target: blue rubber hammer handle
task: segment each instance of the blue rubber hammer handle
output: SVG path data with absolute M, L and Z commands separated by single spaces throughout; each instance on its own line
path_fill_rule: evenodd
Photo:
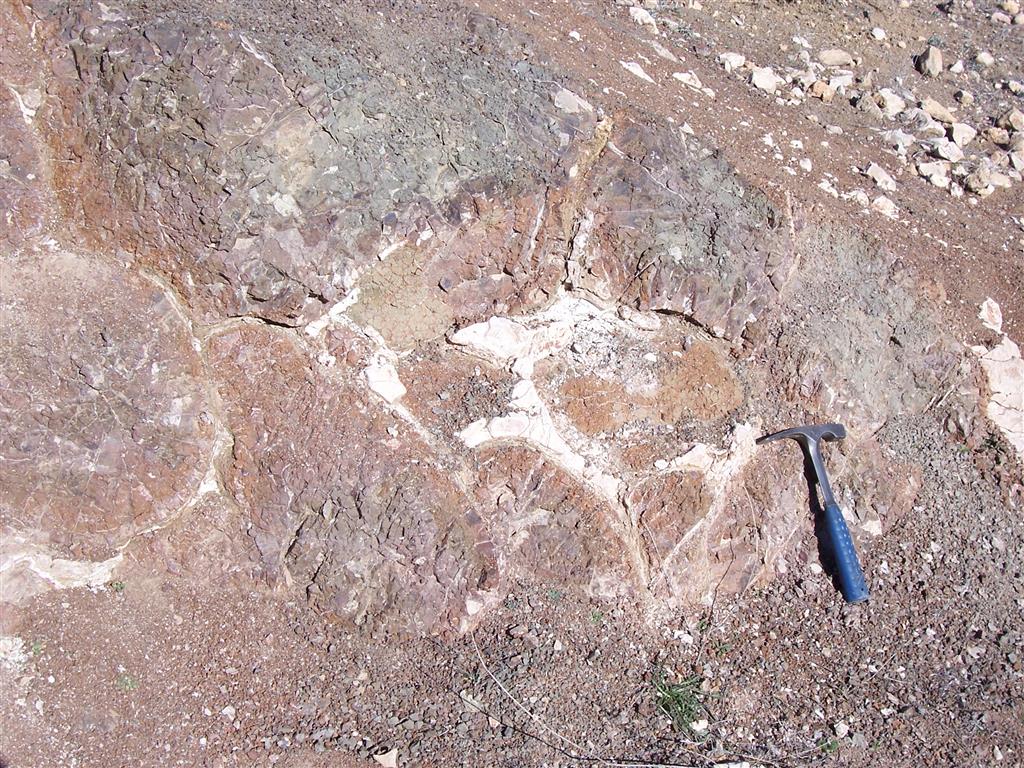
M 849 603 L 859 603 L 868 599 L 869 591 L 846 523 L 833 493 L 821 453 L 820 441 L 832 441 L 844 439 L 847 431 L 841 424 L 831 423 L 792 428 L 761 437 L 756 442 L 761 444 L 785 438 L 795 438 L 806 451 L 811 460 L 824 503 L 824 539 L 822 548 L 826 556 L 830 556 L 835 566 L 837 580 L 844 599 Z
M 832 490 L 821 453 L 820 442 L 815 440 L 809 443 L 808 447 L 824 502 L 824 524 L 826 552 L 831 555 L 836 571 L 836 575 L 842 595 L 848 603 L 859 603 L 868 599 L 869 593 L 848 527 Z
M 826 503 L 824 510 L 825 533 L 829 549 L 835 565 L 837 578 L 842 595 L 848 603 L 859 603 L 868 599 L 869 591 L 848 528 L 838 503 Z

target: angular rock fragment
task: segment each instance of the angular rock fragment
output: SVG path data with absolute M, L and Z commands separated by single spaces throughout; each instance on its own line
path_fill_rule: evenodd
M 937 77 L 943 72 L 943 60 L 941 50 L 933 45 L 929 45 L 924 52 L 918 55 L 915 59 L 915 65 L 920 73 L 929 77 Z
M 1008 145 L 1010 141 L 1010 133 L 1004 128 L 992 126 L 988 128 L 984 131 L 985 138 L 995 144 L 1002 146 Z
M 922 142 L 931 149 L 933 155 L 939 158 L 955 163 L 963 160 L 965 156 L 963 151 L 958 144 L 945 138 L 933 138 Z
M 856 108 L 876 120 L 881 120 L 883 117 L 883 113 L 876 100 L 867 94 L 863 94 L 856 100 Z
M 726 71 L 730 73 L 745 66 L 746 62 L 746 58 L 741 54 L 730 52 L 725 52 L 719 55 L 718 60 L 724 67 Z
M 883 195 L 877 197 L 871 202 L 871 209 L 890 218 L 897 218 L 898 214 L 898 208 L 892 200 Z
M 841 49 L 824 49 L 818 53 L 818 60 L 827 67 L 843 67 L 852 66 L 854 62 L 853 58 L 849 52 Z
M 633 75 L 636 77 L 649 83 L 653 84 L 656 82 L 647 73 L 639 63 L 631 61 L 620 61 L 620 65 Z
M 926 98 L 920 102 L 920 108 L 926 112 L 929 116 L 942 123 L 951 124 L 955 122 L 955 117 L 949 109 L 933 99 Z
M 889 88 L 883 88 L 878 91 L 876 95 L 876 100 L 884 115 L 889 119 L 893 119 L 907 108 L 906 101 Z
M 919 162 L 916 167 L 919 174 L 926 179 L 932 184 L 940 188 L 948 188 L 950 184 L 950 180 L 948 175 L 951 165 L 948 161 L 940 161 L 923 162 Z
M 401 399 L 407 391 L 402 383 L 394 366 L 386 357 L 380 355 L 367 366 L 364 371 L 369 388 L 377 394 L 388 403 L 394 403 Z
M 912 135 L 897 129 L 883 132 L 882 137 L 889 146 L 897 150 L 900 155 L 905 155 L 907 150 L 916 143 L 916 138 Z
M 702 84 L 698 77 L 691 71 L 689 72 L 677 72 L 673 73 L 673 78 L 692 88 L 699 90 L 702 86 Z
M 999 116 L 996 126 L 1009 130 L 1024 132 L 1024 112 L 1014 107 L 1009 109 Z
M 1019 456 L 1024 457 L 1024 365 L 1019 348 L 1009 337 L 1005 336 L 996 347 L 982 355 L 981 362 L 987 376 L 990 394 L 986 410 L 988 417 L 994 422 L 1017 452 Z
M 809 93 L 816 98 L 820 99 L 826 103 L 831 103 L 836 95 L 836 90 L 823 80 L 815 80 L 809 88 Z
M 977 131 L 972 127 L 963 123 L 953 123 L 949 129 L 949 136 L 954 143 L 961 147 L 967 146 L 977 136 Z
M 895 191 L 897 187 L 896 182 L 888 172 L 876 163 L 870 163 L 868 167 L 864 173 L 875 182 L 878 187 L 886 191 Z
M 905 111 L 902 115 L 907 122 L 907 128 L 923 137 L 945 137 L 946 131 L 942 124 L 936 120 L 927 112 L 923 109 L 917 108 L 913 108 Z
M 633 22 L 641 26 L 646 28 L 653 33 L 657 34 L 657 23 L 653 16 L 644 8 L 637 6 L 629 7 L 629 15 Z
M 997 333 L 1002 333 L 1002 326 L 1003 320 L 1001 308 L 990 296 L 981 304 L 978 316 L 984 326 Z
M 1011 181 L 1006 175 L 1001 173 L 988 161 L 981 161 L 973 172 L 966 177 L 965 184 L 968 189 L 981 197 L 986 197 L 990 195 L 998 188 L 1007 188 L 1011 186 Z
M 770 94 L 774 93 L 785 83 L 785 79 L 777 75 L 771 67 L 756 67 L 751 71 L 750 80 L 751 84 L 760 90 Z

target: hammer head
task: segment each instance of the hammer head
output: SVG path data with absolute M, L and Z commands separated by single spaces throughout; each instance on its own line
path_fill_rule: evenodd
M 846 437 L 846 431 L 843 425 L 835 423 L 803 426 L 783 430 L 760 438 L 755 441 L 758 445 L 785 438 L 791 438 L 795 439 L 807 448 L 822 441 L 833 441 L 840 440 Z

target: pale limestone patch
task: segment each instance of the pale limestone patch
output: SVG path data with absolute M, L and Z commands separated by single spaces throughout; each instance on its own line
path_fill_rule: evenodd
M 653 16 L 644 8 L 637 6 L 633 6 L 629 8 L 629 16 L 636 24 L 644 27 L 657 34 L 657 23 Z
M 0 636 L 0 667 L 15 672 L 20 672 L 21 669 L 28 660 L 29 656 L 24 649 L 24 639 L 14 636 Z
M 715 93 L 713 89 L 706 87 L 695 73 L 691 70 L 686 72 L 677 72 L 673 73 L 673 78 L 690 88 L 700 92 L 710 98 L 715 98 Z
M 405 395 L 407 390 L 400 380 L 395 366 L 382 355 L 377 355 L 364 371 L 369 388 L 389 403 L 395 403 Z
M 645 71 L 640 64 L 633 62 L 619 61 L 620 65 L 633 75 L 649 83 L 654 84 L 655 82 Z
M 873 200 L 871 204 L 871 209 L 881 214 L 893 219 L 897 218 L 899 213 L 898 208 L 893 201 L 884 195 L 880 195 Z
M 286 193 L 274 192 L 267 200 L 281 216 L 290 217 L 300 217 L 301 211 L 295 198 L 290 194 Z
M 663 45 L 654 40 L 648 40 L 647 42 L 654 50 L 658 56 L 668 61 L 675 63 L 679 63 L 679 58 Z
M 1002 333 L 1002 324 L 1003 320 L 1000 305 L 990 298 L 987 298 L 980 306 L 979 318 L 982 322 L 984 326 L 998 333 Z
M 569 114 L 578 114 L 582 112 L 593 112 L 593 106 L 587 101 L 568 89 L 562 88 L 557 92 L 553 98 L 554 105 L 559 109 Z
M 63 589 L 81 587 L 100 587 L 111 581 L 114 570 L 123 561 L 123 554 L 119 553 L 104 561 L 72 560 L 55 557 L 44 548 L 20 536 L 5 536 L 0 553 L 0 580 L 3 584 L 4 599 L 10 599 L 15 592 L 19 598 L 26 598 L 46 589 Z M 37 588 L 17 584 L 26 578 L 30 581 L 40 581 L 45 585 Z
M 746 58 L 741 54 L 730 52 L 726 52 L 719 55 L 718 60 L 723 66 L 728 74 L 743 67 L 746 65 Z
M 1021 358 L 1020 349 L 1009 337 L 1004 336 L 1000 344 L 991 350 L 982 354 L 981 363 L 988 380 L 990 395 L 986 410 L 986 414 L 991 421 L 997 425 L 1020 456 L 1024 458 L 1024 362 Z

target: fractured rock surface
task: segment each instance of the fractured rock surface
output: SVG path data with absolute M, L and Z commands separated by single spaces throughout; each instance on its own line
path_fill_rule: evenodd
M 170 280 L 204 320 L 251 313 L 289 326 L 312 320 L 349 292 L 356 278 L 390 243 L 415 242 L 477 213 L 488 197 L 553 179 L 581 119 L 556 108 L 547 87 L 529 65 L 509 62 L 517 44 L 486 18 L 461 15 L 460 44 L 478 55 L 444 61 L 447 77 L 438 83 L 421 74 L 420 59 L 446 56 L 409 33 L 383 38 L 372 12 L 339 12 L 333 37 L 364 41 L 358 53 L 324 39 L 312 62 L 301 46 L 281 58 L 238 29 L 91 5 L 63 11 L 40 5 L 41 20 L 52 35 L 46 48 L 58 99 L 45 112 L 46 137 L 59 164 L 58 192 L 66 212 L 99 243 L 139 249 L 141 259 Z M 490 71 L 489 56 L 507 63 L 499 78 Z M 517 94 L 510 111 L 505 92 Z M 373 59 L 387 57 L 387 72 Z
M 632 124 L 609 137 L 606 148 L 591 172 L 591 192 L 580 199 L 583 210 L 574 237 L 568 266 L 570 286 L 577 286 L 604 301 L 625 301 L 641 309 L 682 315 L 703 326 L 715 336 L 733 339 L 775 299 L 795 260 L 783 216 L 760 195 L 750 192 L 708 153 L 689 148 L 677 133 Z
M 250 532 L 260 553 L 262 567 L 270 577 L 298 580 L 314 603 L 333 614 L 360 623 L 385 611 L 394 624 L 410 630 L 435 628 L 451 613 L 458 615 L 473 590 L 486 590 L 497 575 L 491 545 L 457 477 L 442 473 L 416 434 L 371 401 L 365 388 L 345 381 L 341 375 L 326 376 L 287 333 L 256 325 L 219 333 L 210 342 L 211 364 L 216 369 L 228 427 L 234 437 L 229 466 L 225 468 L 225 486 L 243 508 L 251 511 Z
M 324 8 L 322 23 L 295 40 L 291 7 L 253 12 L 87 3 L 64 9 L 40 2 L 11 22 L 16 44 L 42 53 L 18 74 L 21 101 L 5 98 L 0 129 L 13 146 L 0 187 L 10 212 L 3 252 L 3 524 L 23 552 L 68 562 L 143 568 L 215 584 L 227 580 L 294 592 L 323 614 L 375 631 L 421 633 L 470 629 L 516 580 L 537 579 L 601 599 L 635 599 L 656 616 L 770 579 L 812 526 L 797 453 L 754 449 L 754 438 L 786 421 L 845 420 L 852 436 L 830 455 L 856 537 L 867 544 L 913 504 L 915 468 L 886 458 L 870 436 L 891 417 L 921 412 L 958 371 L 962 356 L 894 258 L 856 233 L 837 231 L 776 205 L 678 127 L 637 114 L 606 115 L 521 54 L 528 44 L 483 15 L 446 8 L 457 44 L 429 50 L 413 33 L 382 26 L 375 9 Z
M 192 346 L 187 325 L 163 291 L 138 276 L 109 266 L 95 257 L 53 249 L 5 259 L 2 265 L 3 362 L 0 368 L 2 435 L 0 443 L 3 526 L 36 533 L 63 553 L 90 559 L 105 559 L 138 532 L 161 523 L 186 502 L 206 471 L 213 436 L 199 358 Z

